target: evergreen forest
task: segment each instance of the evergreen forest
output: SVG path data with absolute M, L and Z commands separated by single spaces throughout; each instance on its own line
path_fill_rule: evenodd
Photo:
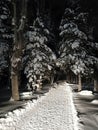
M 19 100 L 19 91 L 36 91 L 40 90 L 43 86 L 47 84 L 51 84 L 60 80 L 66 80 L 66 82 L 71 83 L 79 84 L 78 87 L 78 91 L 82 91 L 84 83 L 89 84 L 93 84 L 94 87 L 93 90 L 98 91 L 98 30 L 98 1 L 96 0 L 51 0 L 1 0 L 0 3 L 0 85 L 0 90 L 4 90 L 9 89 L 11 93 L 14 100 Z M 92 89 L 90 86 L 86 89 Z

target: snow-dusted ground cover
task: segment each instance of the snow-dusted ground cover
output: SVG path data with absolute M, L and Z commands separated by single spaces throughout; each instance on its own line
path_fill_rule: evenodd
M 29 101 L 26 105 L 24 109 L 19 109 L 12 112 L 9 112 L 6 119 L 0 119 L 0 130 L 78 130 L 78 120 L 77 113 L 74 106 L 73 101 L 72 93 L 71 89 L 69 85 L 65 83 L 63 83 L 58 85 L 57 84 L 56 88 L 52 88 L 46 95 L 40 98 L 35 102 Z

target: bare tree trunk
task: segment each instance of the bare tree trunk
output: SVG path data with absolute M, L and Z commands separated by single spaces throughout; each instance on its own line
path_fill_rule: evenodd
M 94 91 L 98 92 L 98 80 L 96 79 L 94 79 Z
M 98 93 L 98 66 L 97 68 L 98 64 L 97 63 L 94 71 L 94 91 L 97 91 Z
M 26 0 L 22 0 L 22 4 L 21 17 L 20 19 L 17 19 L 17 5 L 16 0 L 13 1 L 14 9 L 14 25 L 13 23 L 14 27 L 14 43 L 13 52 L 11 60 L 11 76 L 12 92 L 12 98 L 15 100 L 19 100 L 19 94 L 20 78 L 20 74 L 21 62 L 23 51 L 24 45 L 23 41 L 24 42 L 23 34 L 25 23 L 25 19 L 26 15 L 25 17 L 26 9 L 25 10 L 26 3 L 25 5 Z M 17 22 L 21 22 L 20 23 L 18 26 Z
M 51 84 L 53 84 L 54 80 L 54 76 L 52 74 L 50 80 Z
M 81 78 L 81 74 L 79 72 L 78 79 L 78 91 L 81 91 L 82 89 L 82 83 Z
M 18 81 L 18 77 L 17 66 L 14 67 L 15 63 L 14 64 L 15 60 L 16 56 L 15 57 L 16 53 L 16 47 L 15 47 L 17 43 L 17 29 L 16 25 L 17 21 L 16 23 L 17 18 L 16 15 L 17 15 L 16 6 L 16 0 L 13 0 L 13 4 L 14 8 L 13 6 L 14 10 L 14 16 L 13 20 L 14 30 L 14 45 L 13 52 L 11 60 L 11 78 L 12 92 L 12 98 L 15 100 L 19 100 L 19 91 L 18 90 L 19 86 Z
M 11 79 L 12 77 L 12 97 L 15 101 L 19 100 L 19 95 L 18 86 L 19 88 L 18 83 L 18 75 L 12 75 Z

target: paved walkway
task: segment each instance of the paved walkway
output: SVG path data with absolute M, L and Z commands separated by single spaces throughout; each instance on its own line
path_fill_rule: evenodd
M 13 130 L 78 130 L 77 125 L 77 118 L 76 113 L 73 102 L 72 96 L 72 92 L 69 86 L 64 83 L 56 86 L 56 88 L 52 88 L 45 96 L 37 100 L 39 101 L 29 110 L 24 114 L 19 117 L 17 122 L 15 124 L 14 122 Z M 8 130 L 12 130 L 10 126 L 10 129 L 6 129 Z

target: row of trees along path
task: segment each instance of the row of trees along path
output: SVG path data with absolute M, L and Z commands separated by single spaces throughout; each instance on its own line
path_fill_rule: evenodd
M 22 84 L 29 89 L 32 88 L 37 87 L 40 89 L 45 82 L 51 83 L 57 80 L 56 75 L 61 73 L 66 75 L 66 79 L 69 80 L 71 76 L 79 85 L 78 92 L 82 89 L 81 77 L 85 79 L 85 78 L 89 78 L 94 81 L 95 87 L 98 91 L 97 73 L 97 68 L 98 58 L 96 53 L 98 49 L 98 44 L 93 39 L 93 32 L 91 31 L 91 27 L 88 23 L 89 12 L 81 11 L 80 7 L 74 9 L 66 8 L 63 16 L 61 20 L 58 33 L 60 38 L 56 38 L 56 36 L 54 32 L 55 28 L 55 23 L 51 16 L 51 3 L 46 12 L 46 1 L 36 1 L 33 3 L 36 7 L 36 17 L 32 24 L 30 25 L 27 24 L 29 20 L 27 16 L 28 12 L 27 8 L 29 0 L 22 0 L 20 1 L 16 0 L 10 1 L 6 0 L 0 3 L 1 9 L 2 10 L 1 19 L 2 24 L 0 24 L 1 28 L 3 28 L 4 21 L 8 20 L 8 15 L 12 19 L 12 23 L 14 32 L 12 31 L 10 36 L 6 35 L 9 37 L 12 36 L 13 40 L 12 46 L 13 50 L 8 48 L 6 43 L 6 51 L 10 52 L 9 56 L 10 56 L 9 65 L 11 76 L 12 96 L 14 100 L 19 100 L 19 89 L 22 86 L 21 81 L 26 85 Z M 5 13 L 5 9 L 9 10 L 9 14 Z M 2 38 L 3 40 L 6 36 L 2 34 L 1 40 Z M 13 19 L 11 13 L 12 8 L 13 6 Z M 7 61 L 4 56 L 3 54 L 3 61 Z M 1 29 L 0 31 L 5 33 L 5 31 Z M 4 44 L 0 47 L 4 49 Z M 10 30 L 5 26 L 6 30 Z M 9 23 L 10 28 L 12 27 Z M 75 80 L 79 79 L 78 82 Z M 4 62 L 4 66 L 5 64 L 7 62 Z M 55 40 L 57 39 L 60 41 Z M 23 81 L 21 80 L 26 79 Z M 3 3 L 6 2 L 6 4 Z M 5 68 L 7 68 L 3 66 Z

